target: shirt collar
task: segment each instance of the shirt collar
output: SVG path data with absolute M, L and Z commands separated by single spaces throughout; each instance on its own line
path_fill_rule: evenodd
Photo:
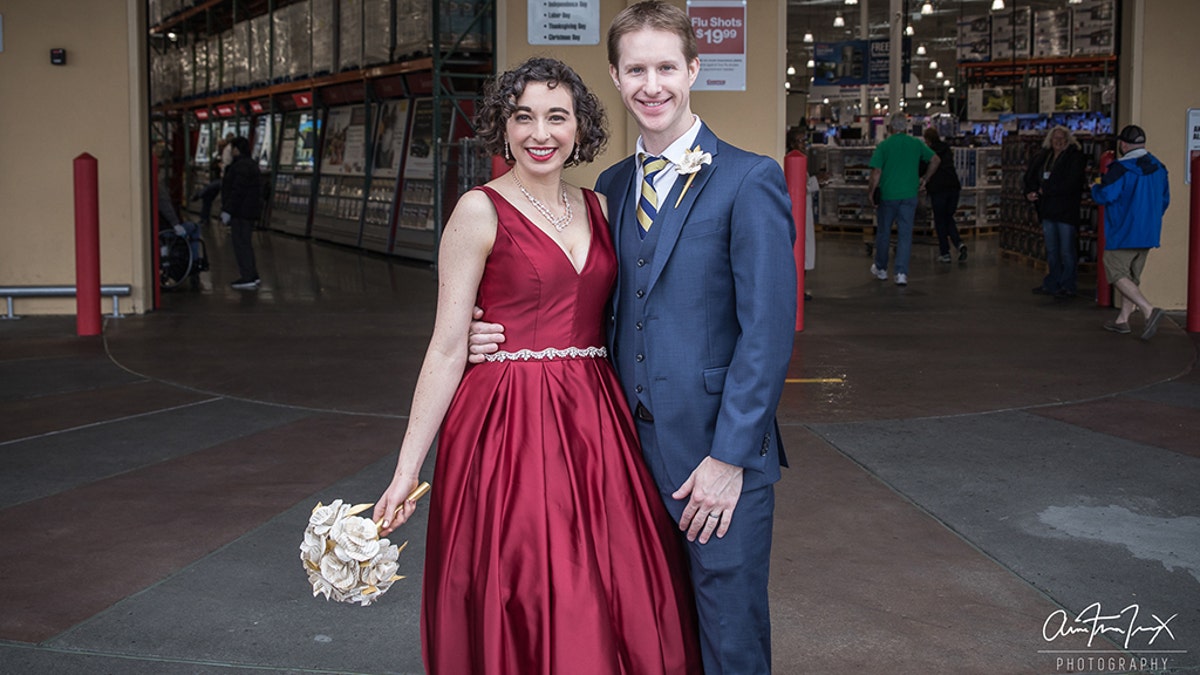
M 1145 148 L 1138 148 L 1133 150 L 1132 150 L 1121 157 L 1121 160 L 1136 159 L 1149 153 Z
M 677 167 L 681 164 L 684 154 L 695 146 L 695 141 L 699 134 L 702 124 L 699 116 L 693 115 L 694 119 L 693 125 L 681 136 L 666 148 L 660 156 Z M 643 138 L 639 136 L 636 145 L 636 152 L 639 159 L 643 153 L 648 154 L 643 143 Z

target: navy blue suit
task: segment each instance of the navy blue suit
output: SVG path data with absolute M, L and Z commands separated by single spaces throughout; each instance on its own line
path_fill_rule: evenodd
M 687 502 L 670 497 L 707 455 L 744 468 L 743 490 L 725 538 L 687 544 L 701 627 L 701 643 L 707 675 L 770 672 L 770 631 L 767 592 L 774 486 L 786 461 L 775 415 L 792 351 L 796 310 L 793 218 L 783 175 L 777 161 L 725 144 L 703 124 L 695 144 L 712 155 L 679 201 L 688 176 L 680 175 L 645 239 L 639 238 L 634 206 L 642 177 L 632 155 L 603 172 L 595 189 L 608 197 L 610 224 L 620 266 L 609 336 L 613 358 L 632 410 L 640 403 L 653 415 L 653 423 L 637 422 L 645 457 L 670 513 L 678 521 Z

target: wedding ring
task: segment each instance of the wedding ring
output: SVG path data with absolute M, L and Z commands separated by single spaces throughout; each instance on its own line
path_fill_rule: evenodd
M 715 518 L 719 520 L 721 516 L 719 513 L 711 512 L 708 514 L 708 518 Z

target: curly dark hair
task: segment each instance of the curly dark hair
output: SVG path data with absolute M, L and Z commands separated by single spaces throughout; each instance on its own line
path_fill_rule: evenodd
M 562 83 L 569 88 L 572 95 L 577 126 L 578 162 L 575 152 L 571 152 L 565 166 L 592 162 L 603 150 L 608 137 L 606 116 L 602 105 L 574 70 L 559 60 L 545 57 L 532 57 L 515 68 L 499 75 L 488 83 L 475 122 L 477 135 L 489 153 L 504 156 L 506 123 L 516 109 L 516 102 L 530 82 L 546 83 L 552 89 Z M 510 164 L 514 161 L 505 157 Z

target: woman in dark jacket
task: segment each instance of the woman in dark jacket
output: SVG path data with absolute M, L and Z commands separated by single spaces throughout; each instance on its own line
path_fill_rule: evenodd
M 1053 128 L 1043 143 L 1043 150 L 1033 159 L 1024 176 L 1024 191 L 1028 200 L 1036 204 L 1043 229 L 1049 271 L 1041 285 L 1032 290 L 1038 294 L 1050 294 L 1063 298 L 1075 296 L 1077 289 L 1076 269 L 1078 256 L 1077 239 L 1081 200 L 1085 181 L 1086 159 L 1072 133 L 1062 125 Z
M 961 186 L 954 163 L 952 150 L 948 144 L 942 141 L 936 129 L 929 127 L 922 133 L 926 143 L 940 159 L 940 163 L 936 171 L 926 183 L 926 190 L 929 196 L 940 253 L 939 262 L 951 263 L 950 246 L 951 240 L 957 252 L 959 261 L 965 261 L 967 257 L 967 248 L 961 239 L 954 218 L 961 192 Z

